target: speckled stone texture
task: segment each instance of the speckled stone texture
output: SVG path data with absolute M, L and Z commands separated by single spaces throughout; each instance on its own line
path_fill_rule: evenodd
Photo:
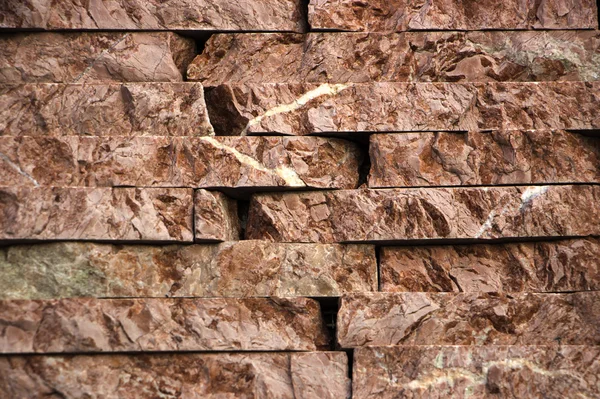
M 600 240 L 596 238 L 583 238 L 573 240 L 485 245 L 426 246 L 416 247 L 385 247 L 380 250 L 380 261 L 381 291 L 396 292 L 554 292 L 600 290 Z
M 282 242 L 359 242 L 363 241 L 388 242 L 410 240 L 469 239 L 493 239 L 600 235 L 600 185 L 557 185 L 549 186 L 491 187 L 461 188 L 370 189 L 274 194 L 258 194 L 253 196 L 250 207 L 246 239 L 264 239 Z
M 600 135 L 589 136 L 561 131 L 505 131 L 458 133 L 430 133 L 377 134 L 371 136 L 370 147 L 371 168 L 368 182 L 370 187 L 453 186 L 478 185 L 569 183 L 600 183 Z
M 433 346 L 373 347 L 356 349 L 354 353 L 353 380 L 353 397 L 362 399 L 420 398 L 444 399 L 449 398 L 539 398 L 556 399 L 568 397 L 592 398 L 600 396 L 598 384 L 600 349 L 595 346 L 483 346 L 477 347 L 453 346 L 449 347 Z
M 198 83 L 149 83 L 61 84 L 38 84 L 10 85 L 0 85 L 0 135 L 27 136 L 58 136 L 77 135 L 100 136 L 207 136 L 214 133 L 207 115 L 202 85 Z
M 7 34 L 0 36 L 0 83 L 74 83 L 115 81 L 134 82 L 173 82 L 182 81 L 188 65 L 195 56 L 196 50 L 194 40 L 169 32 L 160 32 L 100 33 L 80 32 L 78 33 L 29 33 Z
M 193 212 L 192 190 L 183 188 L 158 189 L 148 188 L 46 188 L 40 187 L 24 188 L 0 187 L 0 240 L 73 240 L 174 241 L 191 242 L 193 238 L 192 222 Z
M 475 32 L 407 32 L 398 34 L 344 33 L 337 32 L 298 34 L 275 33 L 235 34 L 215 34 L 209 39 L 203 52 L 189 65 L 187 78 L 200 81 L 206 86 L 217 86 L 221 84 L 278 83 L 319 83 L 412 82 L 443 81 L 451 82 L 536 81 L 595 81 L 600 79 L 600 37 L 597 31 L 497 31 Z
M 348 141 L 311 137 L 161 137 L 154 136 L 134 137 L 95 137 L 73 136 L 52 137 L 38 136 L 0 136 L 0 185 L 9 186 L 78 186 L 115 186 L 232 188 L 252 190 L 274 189 L 283 187 L 298 188 L 354 188 L 358 186 L 360 164 L 363 155 L 357 145 Z
M 172 0 L 167 2 L 160 0 L 130 0 L 92 1 L 82 2 L 78 0 L 4 0 L 0 5 L 0 28 L 6 28 L 62 30 L 167 30 L 212 31 L 289 31 L 300 32 L 305 29 L 301 0 L 246 0 L 242 1 L 232 0 Z
M 348 360 L 345 352 L 334 352 L 276 353 L 218 354 L 144 354 L 133 356 L 113 355 L 44 357 L 40 356 L 13 356 L 0 358 L 0 394 L 5 397 L 38 399 L 59 395 L 63 398 L 79 398 L 84 397 L 109 399 L 175 397 L 219 399 L 223 398 L 336 399 L 350 399 L 350 382 L 347 376 Z
M 440 0 L 435 2 L 423 0 L 410 1 L 404 0 L 372 0 L 367 2 L 348 0 L 311 0 L 309 6 L 309 22 L 312 29 L 329 29 L 350 31 L 389 32 L 409 30 L 474 30 L 497 29 L 594 29 L 598 27 L 596 4 L 594 0 L 509 0 L 500 3 L 492 0 L 464 1 L 456 0 Z
M 79 299 L 70 299 L 39 301 L 14 300 L 0 302 L 0 353 L 69 353 L 92 352 L 171 351 L 266 351 L 289 350 L 309 351 L 325 348 L 329 343 L 329 337 L 322 320 L 318 302 L 304 298 L 190 299 L 151 298 L 141 299 Z
M 194 217 L 195 239 L 197 242 L 206 241 L 234 241 L 240 238 L 241 229 L 238 216 L 238 208 L 237 201 L 228 197 L 223 193 L 216 191 L 210 191 L 201 189 L 194 192 Z
M 346 348 L 365 346 L 397 345 L 550 345 L 555 344 L 578 345 L 598 345 L 600 341 L 600 310 L 597 306 L 600 300 L 600 292 L 587 292 L 552 294 L 524 293 L 379 293 L 349 294 L 342 297 L 337 320 L 337 338 L 341 347 Z
M 250 84 L 244 85 L 226 84 L 207 90 L 206 100 L 211 120 L 218 135 L 226 135 L 276 133 L 290 135 L 321 133 L 431 131 L 452 131 L 558 129 L 591 130 L 600 128 L 600 118 L 596 105 L 600 98 L 600 82 L 488 83 L 404 83 L 372 82 L 349 84 Z
M 268 296 L 291 297 L 300 296 L 323 297 L 335 297 L 344 293 L 377 291 L 377 265 L 374 246 L 365 245 L 289 244 L 250 240 L 211 245 L 177 245 L 159 246 L 137 245 L 117 245 L 94 243 L 58 243 L 12 246 L 0 249 L 0 299 L 44 299 L 78 297 L 254 297 Z

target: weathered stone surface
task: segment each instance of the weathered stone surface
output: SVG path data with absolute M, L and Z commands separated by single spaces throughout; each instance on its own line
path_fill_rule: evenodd
M 600 396 L 597 377 L 600 373 L 600 348 L 593 346 L 579 346 L 563 345 L 559 346 L 416 346 L 359 348 L 354 352 L 353 397 L 385 399 L 398 398 L 464 398 L 468 397 L 483 398 L 554 398 L 575 397 L 588 398 Z
M 56 136 L 77 135 L 100 136 L 135 136 L 139 135 L 166 136 L 207 136 L 214 133 L 207 115 L 202 85 L 198 83 L 150 83 L 100 84 L 41 84 L 8 85 L 0 86 L 0 135 L 27 136 Z
M 82 2 L 78 0 L 62 0 L 58 2 L 51 0 L 5 0 L 0 5 L 0 28 L 31 28 L 51 30 L 142 30 L 259 31 L 291 31 L 300 32 L 305 30 L 301 0 L 249 0 L 245 1 L 217 0 L 208 1 L 200 0 L 175 0 L 166 2 L 161 0 L 136 0 L 128 1 L 122 0 Z
M 216 191 L 210 191 L 201 189 L 195 191 L 194 195 L 195 241 L 234 241 L 240 238 L 241 229 L 239 221 L 237 201 L 228 197 L 223 193 Z
M 129 398 L 185 397 L 190 398 L 226 398 L 335 399 L 346 399 L 350 397 L 350 383 L 346 373 L 348 365 L 347 356 L 345 352 L 309 352 L 303 353 L 156 354 L 75 356 L 12 356 L 0 358 L 0 395 L 9 398 L 47 398 L 60 392 L 62 398 L 77 398 L 86 397 L 114 399 Z
M 222 85 L 206 91 L 207 104 L 212 124 L 219 135 L 279 133 L 291 135 L 316 133 L 434 131 L 456 131 L 542 129 L 563 129 L 586 130 L 600 128 L 600 118 L 596 106 L 600 97 L 600 82 L 490 83 L 401 83 L 375 82 L 360 84 L 274 84 Z
M 190 299 L 151 298 L 141 299 L 89 299 L 79 298 L 42 301 L 13 300 L 0 302 L 0 353 L 67 353 L 90 352 L 157 351 L 237 351 L 310 350 L 323 349 L 330 341 L 322 320 L 318 302 L 304 298 Z
M 364 346 L 397 345 L 542 345 L 560 344 L 573 345 L 598 345 L 600 341 L 600 291 L 558 294 L 518 293 L 365 293 L 349 294 L 342 297 L 337 322 L 337 338 L 342 348 L 348 348 Z
M 278 83 L 316 83 L 411 82 L 444 81 L 450 82 L 537 81 L 594 81 L 600 79 L 600 36 L 597 31 L 488 31 L 484 32 L 407 32 L 398 34 L 344 33 L 337 32 L 298 34 L 274 33 L 250 34 L 216 34 L 209 39 L 204 50 L 188 67 L 188 79 L 201 81 L 205 86 L 217 86 L 221 84 Z
M 561 241 L 486 245 L 482 244 L 473 245 L 405 247 L 385 247 L 380 250 L 380 261 L 381 291 L 394 292 L 460 292 L 550 292 L 600 290 L 600 240 L 596 238 L 587 238 Z
M 42 136 L 0 136 L 0 185 L 11 186 L 101 186 L 185 187 L 208 188 L 236 188 L 250 190 L 270 189 L 283 187 L 298 188 L 354 188 L 358 185 L 360 164 L 362 155 L 357 145 L 344 140 L 309 137 L 160 137 L 153 136 L 133 137 L 98 137 L 76 136 L 48 137 Z
M 12 246 L 0 249 L 0 299 L 46 299 L 80 297 L 242 297 L 268 296 L 292 297 L 297 296 L 330 297 L 350 292 L 377 291 L 377 266 L 374 247 L 365 245 L 289 244 L 250 240 L 211 245 L 160 246 L 81 243 L 59 243 Z
M 600 185 L 452 188 L 353 190 L 254 195 L 251 202 L 246 235 L 248 239 L 265 239 L 283 242 L 341 242 L 455 239 L 491 239 L 529 237 L 552 237 L 600 235 Z
M 39 187 L 24 188 L 5 187 L 0 189 L 0 239 L 5 240 L 126 240 L 173 241 L 192 241 L 193 194 L 191 189 L 179 188 L 158 189 L 146 188 L 46 188 Z
M 147 82 L 174 82 L 181 81 L 189 64 L 195 55 L 195 45 L 194 40 L 169 32 L 107 33 L 78 32 L 80 33 L 30 33 L 6 34 L 0 37 L 0 83 L 35 83 L 39 82 L 60 83 L 77 83 L 106 81 Z
M 351 31 L 388 32 L 411 30 L 473 30 L 496 29 L 594 29 L 598 27 L 597 10 L 595 0 L 509 0 L 501 3 L 490 0 L 467 1 L 443 0 L 434 2 L 423 0 L 412 1 L 402 0 L 373 0 L 366 2 L 359 2 L 351 0 L 311 0 L 309 7 L 309 23 L 312 29 L 331 29 Z
M 371 136 L 370 149 L 371 169 L 368 182 L 370 187 L 452 186 L 467 185 L 573 183 L 600 183 L 600 135 L 588 136 L 562 131 L 505 131 L 458 133 L 425 133 L 379 134 Z

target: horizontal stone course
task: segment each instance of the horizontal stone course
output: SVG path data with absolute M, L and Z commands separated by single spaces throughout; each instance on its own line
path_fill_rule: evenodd
M 153 298 L 137 299 L 96 299 L 74 298 L 70 299 L 38 301 L 16 300 L 2 301 L 0 308 L 0 353 L 24 354 L 31 353 L 135 352 L 144 351 L 308 351 L 323 349 L 329 344 L 329 337 L 322 320 L 318 302 L 304 298 L 190 299 Z
M 554 294 L 518 293 L 505 294 L 499 293 L 367 293 L 348 294 L 342 297 L 337 320 L 337 338 L 341 347 L 348 348 L 365 346 L 412 345 L 598 345 L 600 341 L 600 310 L 597 305 L 600 298 L 600 291 Z

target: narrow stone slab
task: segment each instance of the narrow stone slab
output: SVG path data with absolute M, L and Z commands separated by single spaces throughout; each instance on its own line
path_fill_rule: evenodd
M 241 229 L 239 221 L 237 201 L 230 198 L 218 191 L 196 190 L 194 194 L 194 225 L 195 231 L 194 235 L 196 241 L 235 241 L 240 239 Z
M 187 79 L 201 81 L 207 88 L 224 84 L 296 83 L 319 83 L 414 82 L 443 81 L 449 82 L 538 81 L 595 81 L 600 79 L 600 36 L 598 31 L 496 31 L 474 32 L 406 32 L 397 34 L 351 33 L 334 32 L 299 34 L 274 33 L 248 34 L 217 34 L 210 37 L 202 53 L 189 65 Z
M 202 85 L 198 83 L 171 83 L 79 84 L 41 84 L 0 85 L 0 135 L 25 136 L 61 136 L 76 135 L 99 136 L 207 136 L 214 133 L 207 114 Z
M 135 241 L 139 240 L 152 241 L 193 241 L 192 221 L 193 213 L 192 189 L 179 188 L 162 189 L 144 188 L 44 188 L 40 187 L 26 188 L 0 187 L 0 239 L 5 240 L 118 240 Z
M 246 237 L 250 239 L 265 239 L 282 242 L 360 242 L 364 241 L 385 242 L 413 240 L 466 239 L 492 239 L 528 237 L 554 237 L 600 235 L 600 185 L 551 186 L 401 189 L 374 190 L 370 189 L 254 195 L 251 202 Z
M 78 297 L 246 297 L 269 296 L 292 297 L 298 296 L 332 297 L 351 292 L 377 291 L 377 265 L 374 246 L 365 245 L 289 244 L 249 240 L 210 245 L 171 245 L 167 246 L 119 245 L 74 242 L 11 246 L 0 249 L 0 299 L 46 299 Z
M 593 346 L 580 346 L 563 345 L 559 346 L 425 346 L 371 347 L 359 348 L 354 351 L 353 382 L 353 397 L 386 399 L 397 398 L 458 398 L 471 397 L 486 398 L 497 397 L 514 398 L 537 397 L 577 397 L 588 398 L 600 396 L 600 389 L 596 381 L 600 366 L 597 360 L 600 355 L 600 348 Z
M 73 83 L 118 81 L 129 82 L 173 82 L 182 81 L 188 65 L 195 56 L 195 41 L 170 32 L 101 33 L 79 32 L 77 33 L 31 33 L 5 34 L 0 37 L 0 83 Z
M 453 186 L 478 185 L 566 183 L 600 183 L 600 135 L 589 136 L 557 130 L 553 131 L 505 131 L 457 133 L 430 133 L 379 134 L 371 136 L 370 147 L 371 170 L 368 181 L 370 187 Z
M 0 395 L 9 398 L 44 398 L 59 392 L 66 398 L 97 397 L 114 399 L 129 398 L 143 398 L 152 399 L 168 395 L 174 397 L 215 398 L 232 397 L 245 398 L 318 399 L 347 399 L 350 395 L 350 381 L 347 376 L 348 360 L 345 352 L 324 352 L 286 353 L 269 353 L 169 354 L 46 356 L 10 356 L 0 358 Z
M 350 84 L 273 84 L 223 85 L 207 90 L 206 98 L 211 121 L 218 135 L 225 135 L 279 133 L 289 135 L 324 133 L 430 131 L 455 131 L 556 129 L 591 130 L 600 128 L 600 119 L 596 105 L 600 92 L 600 82 L 490 83 L 403 83 L 375 82 Z
M 558 0 L 527 1 L 511 0 L 500 3 L 490 0 L 469 1 L 443 0 L 434 3 L 425 0 L 409 1 L 403 0 L 358 2 L 350 0 L 311 0 L 309 7 L 309 23 L 312 29 L 379 32 L 388 32 L 410 30 L 474 30 L 497 29 L 596 29 L 598 25 L 596 2 L 592 0 L 576 0 L 572 1 Z
M 155 351 L 262 351 L 293 350 L 307 351 L 325 348 L 330 342 L 322 319 L 318 302 L 307 298 L 191 299 L 147 298 L 143 299 L 78 299 L 38 301 L 15 300 L 0 302 L 0 353 L 55 353 Z
M 5 0 L 0 5 L 0 28 L 7 28 L 59 30 L 158 30 L 213 31 L 285 31 L 302 32 L 305 28 L 303 17 L 302 2 L 298 0 L 250 0 L 241 2 L 233 0 L 176 0 L 165 2 L 161 0 L 105 1 L 82 2 L 77 0 Z
M 102 186 L 186 187 L 205 188 L 235 188 L 247 191 L 281 188 L 356 188 L 359 180 L 359 170 L 362 154 L 356 144 L 344 140 L 313 137 L 169 137 L 146 136 L 142 137 L 113 136 L 109 137 L 66 136 L 58 137 L 34 136 L 0 136 L 0 185 L 11 186 Z
M 349 294 L 342 297 L 337 320 L 337 339 L 342 348 L 350 348 L 364 346 L 405 345 L 550 345 L 555 344 L 578 345 L 598 345 L 600 341 L 600 291 L 556 294 L 512 293 L 377 293 Z
M 381 291 L 394 292 L 522 292 L 551 292 L 600 290 L 600 240 L 596 238 L 585 238 L 572 240 L 511 244 L 402 247 L 385 247 L 380 250 Z

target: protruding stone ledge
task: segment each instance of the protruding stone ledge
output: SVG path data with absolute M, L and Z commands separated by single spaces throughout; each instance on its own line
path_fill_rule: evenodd
M 560 129 L 591 130 L 600 129 L 600 117 L 596 106 L 600 92 L 600 82 L 488 83 L 400 83 L 377 82 L 373 83 L 338 84 L 272 84 L 222 85 L 207 90 L 206 99 L 211 121 L 218 135 L 261 134 L 274 133 L 297 135 L 335 133 L 453 131 Z
M 377 188 L 390 187 L 492 185 L 566 183 L 600 183 L 600 136 L 586 136 L 559 130 L 551 131 L 505 131 L 457 133 L 430 133 L 377 134 L 371 136 L 370 149 L 371 169 L 369 177 L 369 187 Z
M 268 296 L 289 297 L 303 296 L 318 297 L 336 297 L 345 293 L 377 291 L 377 265 L 374 246 L 365 245 L 288 244 L 249 240 L 210 245 L 171 245 L 167 246 L 119 245 L 88 243 L 58 243 L 10 246 L 0 249 L 0 299 L 52 299 L 75 297 L 262 297 Z
M 0 302 L 0 353 L 53 353 L 175 351 L 311 351 L 327 347 L 329 339 L 321 314 L 318 302 L 304 298 L 190 299 L 151 298 L 141 299 L 77 299 L 37 301 L 16 300 Z
M 595 381 L 600 371 L 600 365 L 597 360 L 600 355 L 600 349 L 596 346 L 580 346 L 563 345 L 559 346 L 412 346 L 390 347 L 371 347 L 359 348 L 354 351 L 353 376 L 353 396 L 359 398 L 388 399 L 401 397 L 406 398 L 431 397 L 543 397 L 549 394 L 553 397 L 577 397 L 588 398 L 600 396 L 600 389 Z
M 342 348 L 369 346 L 405 345 L 598 345 L 600 341 L 600 310 L 597 306 L 600 300 L 600 291 L 554 294 L 521 293 L 377 293 L 349 294 L 342 297 L 337 320 L 337 339 Z
M 309 7 L 309 24 L 313 30 L 332 30 L 382 32 L 393 32 L 409 30 L 479 30 L 502 29 L 594 29 L 598 28 L 597 8 L 594 0 L 576 0 L 572 1 L 558 0 L 528 1 L 508 0 L 501 3 L 489 0 L 467 2 L 452 0 L 444 0 L 433 3 L 429 1 L 381 0 L 358 2 L 350 0 L 311 0 Z
M 474 32 L 407 32 L 398 34 L 352 33 L 335 32 L 299 34 L 272 33 L 252 34 L 214 34 L 207 42 L 203 52 L 189 65 L 187 79 L 201 81 L 207 88 L 225 84 L 304 83 L 420 82 L 439 81 L 453 82 L 534 81 L 600 81 L 600 60 L 597 55 L 600 51 L 600 36 L 598 31 L 585 31 L 496 31 Z
M 449 188 L 385 189 L 376 190 L 370 189 L 254 195 L 251 201 L 246 239 L 264 239 L 281 242 L 376 242 L 389 243 L 414 240 L 479 240 L 600 235 L 600 185 L 557 185 L 547 186 Z
M 41 83 L 18 85 L 0 85 L 0 135 L 25 136 L 62 136 L 75 135 L 100 136 L 208 136 L 214 133 L 208 118 L 202 85 L 198 83 L 155 83 L 61 84 Z
M 358 186 L 360 165 L 362 155 L 357 145 L 348 141 L 311 137 L 159 137 L 152 136 L 136 137 L 95 137 L 73 136 L 54 137 L 38 136 L 0 136 L 0 185 L 11 186 L 79 186 L 98 187 L 109 186 L 223 188 L 230 188 L 245 192 L 286 188 L 354 188 Z
M 83 2 L 76 0 L 5 0 L 0 5 L 0 29 L 88 30 L 161 30 L 174 31 L 282 31 L 301 32 L 306 29 L 301 0 L 250 0 L 246 1 L 226 0 L 173 0 L 166 2 L 159 0 L 145 0 L 98 2 Z
M 471 245 L 406 247 L 385 247 L 381 249 L 380 273 L 381 279 L 381 291 L 392 292 L 556 292 L 600 290 L 600 238 L 583 238 L 571 240 L 487 245 L 483 244 Z
M 223 193 L 216 191 L 210 191 L 201 189 L 194 192 L 194 216 L 195 240 L 199 242 L 210 242 L 235 241 L 240 239 L 241 227 L 239 222 L 237 201 L 228 197 Z
M 22 188 L 2 187 L 0 191 L 0 240 L 104 240 L 131 241 L 174 241 L 189 242 L 193 241 L 192 221 L 193 213 L 192 189 L 178 188 L 155 189 L 151 188 L 52 188 L 42 187 Z

